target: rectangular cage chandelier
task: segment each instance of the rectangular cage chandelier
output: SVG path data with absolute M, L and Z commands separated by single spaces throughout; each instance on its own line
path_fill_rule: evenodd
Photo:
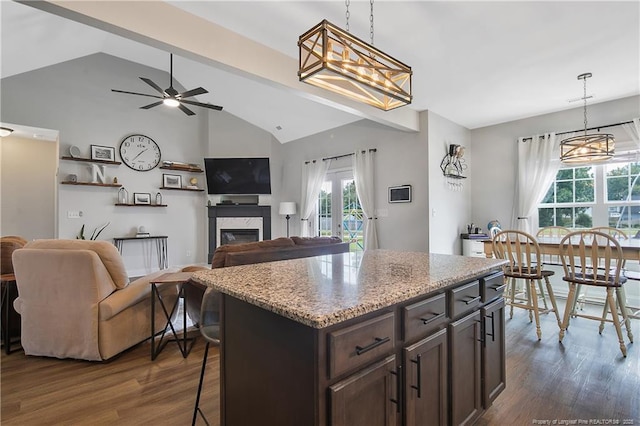
M 299 80 L 367 104 L 386 111 L 410 104 L 412 100 L 411 87 L 412 71 L 410 67 L 327 21 L 323 21 L 299 37 Z

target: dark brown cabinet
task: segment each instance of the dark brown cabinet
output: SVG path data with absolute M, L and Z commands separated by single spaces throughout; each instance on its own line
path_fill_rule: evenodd
M 504 388 L 504 303 L 502 299 L 502 274 L 498 273 L 476 280 L 464 282 L 326 327 L 315 329 L 225 294 L 222 298 L 221 395 L 221 424 L 228 426 L 250 424 L 279 425 L 385 426 L 462 425 L 474 423 Z
M 331 410 L 331 426 L 395 426 L 398 409 L 398 378 L 396 370 L 396 357 L 392 355 L 381 361 L 329 387 Z
M 451 374 L 450 389 L 451 420 L 453 425 L 462 425 L 473 424 L 482 412 L 481 385 L 481 314 L 478 310 L 454 322 L 449 325 Z
M 405 424 L 409 426 L 430 425 L 446 425 L 448 421 L 448 412 L 447 401 L 448 383 L 447 330 L 443 329 L 403 350 L 403 363 L 405 370 L 404 388 L 405 392 Z
M 483 380 L 482 401 L 485 409 L 489 407 L 495 399 L 505 388 L 506 383 L 505 354 L 505 343 L 504 316 L 505 304 L 504 299 L 500 298 L 499 299 L 482 308 L 481 312 L 483 320 L 484 333 L 482 353 L 482 374 Z

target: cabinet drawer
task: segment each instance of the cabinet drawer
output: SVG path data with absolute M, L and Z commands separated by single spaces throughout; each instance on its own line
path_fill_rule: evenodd
M 504 280 L 504 276 L 502 272 L 498 272 L 498 273 L 485 277 L 480 280 L 481 286 L 481 294 L 483 303 L 489 302 L 502 296 L 506 287 Z
M 385 355 L 393 349 L 395 339 L 394 313 L 387 313 L 363 322 L 329 333 L 328 338 L 329 377 L 334 378 L 359 366 L 364 365 Z
M 481 303 L 480 288 L 479 281 L 474 281 L 467 284 L 452 290 L 451 289 L 450 306 L 450 310 L 449 310 L 451 318 L 455 318 L 479 307 Z
M 446 312 L 446 296 L 444 293 L 407 306 L 403 308 L 403 338 L 405 342 L 412 341 L 417 338 L 425 336 L 438 329 L 449 321 Z

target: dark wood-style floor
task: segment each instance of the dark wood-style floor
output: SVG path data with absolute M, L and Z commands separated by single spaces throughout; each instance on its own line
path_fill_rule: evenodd
M 2 352 L 0 385 L 1 397 L 0 424 L 5 425 L 138 425 L 145 424 L 168 425 L 190 425 L 205 342 L 200 338 L 187 358 L 183 359 L 175 345 L 170 343 L 154 362 L 149 357 L 149 343 L 143 343 L 107 363 L 27 357 L 19 350 L 8 356 Z M 477 424 L 484 425 L 531 425 L 536 420 L 575 420 L 607 420 L 620 421 L 612 424 L 640 424 L 640 355 L 637 343 L 628 345 L 628 358 L 622 358 L 612 324 L 608 324 L 603 335 L 599 336 L 597 322 L 585 319 L 574 320 L 562 344 L 558 344 L 558 327 L 552 314 L 542 316 L 543 338 L 537 342 L 534 326 L 525 311 L 516 308 L 513 320 L 507 319 L 507 387 Z M 211 347 L 202 406 L 212 425 L 219 425 L 219 392 L 218 349 Z M 633 328 L 640 337 L 640 321 L 633 320 Z

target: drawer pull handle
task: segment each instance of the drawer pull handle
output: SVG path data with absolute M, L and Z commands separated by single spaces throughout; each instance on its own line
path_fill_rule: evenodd
M 471 298 L 464 301 L 465 304 L 468 305 L 476 302 L 480 300 L 481 298 L 481 296 L 477 296 L 472 298 Z
M 397 413 L 400 413 L 401 398 L 401 394 L 402 382 L 401 384 L 402 376 L 401 374 L 402 370 L 402 366 L 398 366 L 397 368 L 397 372 L 392 370 L 390 372 L 391 374 L 396 376 L 396 398 L 391 398 L 389 399 L 392 403 L 396 404 L 396 409 Z
M 390 337 L 381 338 L 377 337 L 376 337 L 374 342 L 364 347 L 358 346 L 356 346 L 356 355 L 360 355 L 369 351 L 390 341 Z
M 422 355 L 418 354 L 416 359 L 415 360 L 411 359 L 411 362 L 417 364 L 417 376 L 416 381 L 417 385 L 411 385 L 411 389 L 412 388 L 417 390 L 417 398 L 421 398 L 421 356 Z
M 502 292 L 506 287 L 506 284 L 502 284 L 502 285 L 491 287 L 490 288 L 490 289 L 498 292 Z
M 423 322 L 423 326 L 424 325 L 430 324 L 429 323 L 441 318 L 446 314 L 444 312 L 439 314 L 432 313 L 433 316 L 432 317 L 427 319 L 422 317 L 419 319 Z
M 494 312 L 493 312 L 489 315 L 491 318 L 491 333 L 485 331 L 485 333 L 487 336 L 491 336 L 491 340 L 494 341 L 495 341 L 495 327 Z

